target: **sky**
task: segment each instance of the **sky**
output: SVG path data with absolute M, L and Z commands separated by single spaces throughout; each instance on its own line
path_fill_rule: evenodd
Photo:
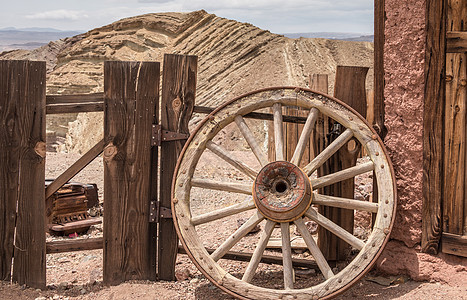
M 166 12 L 186 12 L 203 9 L 218 16 L 243 22 L 247 22 L 266 30 L 277 33 L 334 32 L 347 32 L 367 34 L 373 34 L 373 0 L 241 0 L 132 0 L 128 1 L 118 0 L 51 0 L 17 0 L 15 1 L 3 1 L 0 13 L 0 28 L 11 27 L 21 28 L 32 27 L 55 28 L 55 29 L 85 31 L 108 24 L 123 18 L 147 13 Z

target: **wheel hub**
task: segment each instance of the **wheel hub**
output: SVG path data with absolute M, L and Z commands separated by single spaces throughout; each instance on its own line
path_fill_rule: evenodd
M 253 191 L 253 196 L 256 206 L 261 213 L 267 218 L 277 222 L 288 222 L 296 220 L 304 214 L 311 204 L 311 185 L 308 178 L 299 167 L 289 162 L 283 161 L 277 161 L 268 164 L 260 171 L 255 181 Z

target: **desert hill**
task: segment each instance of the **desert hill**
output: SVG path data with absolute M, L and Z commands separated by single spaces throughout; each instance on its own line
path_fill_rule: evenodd
M 330 74 L 331 92 L 336 65 L 373 66 L 373 44 L 369 42 L 354 42 L 320 39 L 292 39 L 266 31 L 252 25 L 222 18 L 202 10 L 189 13 L 156 13 L 127 18 L 93 30 L 70 39 L 61 40 L 32 51 L 19 50 L 0 54 L 0 59 L 12 59 L 16 56 L 22 59 L 42 59 L 48 53 L 47 59 L 49 68 L 47 88 L 49 94 L 63 94 L 96 92 L 103 91 L 103 61 L 108 60 L 162 61 L 164 53 L 198 55 L 198 68 L 197 105 L 215 106 L 233 97 L 249 91 L 265 87 L 287 85 L 307 87 L 310 73 Z M 98 123 L 102 120 L 96 118 L 97 113 L 78 117 L 78 122 L 71 125 L 68 144 L 70 149 L 82 150 L 87 147 L 80 143 L 78 135 L 89 131 L 84 129 L 88 123 Z M 370 70 L 367 83 L 372 86 L 373 71 Z M 96 140 L 102 135 L 98 132 L 93 132 Z

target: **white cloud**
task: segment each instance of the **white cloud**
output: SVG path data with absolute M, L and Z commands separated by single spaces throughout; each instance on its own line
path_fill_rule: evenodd
M 36 20 L 64 20 L 75 21 L 80 20 L 88 17 L 89 16 L 82 11 L 69 10 L 63 9 L 59 9 L 61 10 L 56 10 L 41 12 L 25 16 L 27 17 L 25 18 Z

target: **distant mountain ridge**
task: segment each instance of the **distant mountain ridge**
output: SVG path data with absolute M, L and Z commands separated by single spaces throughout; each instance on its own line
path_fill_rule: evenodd
M 374 35 L 367 35 L 360 33 L 356 33 L 334 32 L 308 32 L 306 33 L 283 33 L 284 36 L 295 39 L 302 37 L 305 38 L 321 38 L 338 40 L 351 41 L 361 41 L 374 42 Z
M 46 44 L 50 42 L 69 37 L 75 36 L 82 33 L 78 31 L 63 31 L 51 28 L 40 28 L 36 27 L 26 28 L 20 28 L 9 27 L 0 29 L 0 52 L 18 49 L 31 50 Z

